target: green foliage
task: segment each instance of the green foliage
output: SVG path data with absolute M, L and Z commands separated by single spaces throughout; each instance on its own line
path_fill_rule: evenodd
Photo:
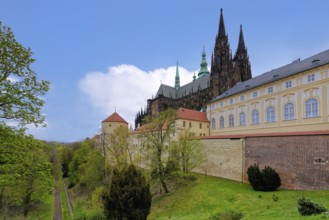
M 128 166 L 130 167 L 124 168 L 121 172 L 114 168 L 111 186 L 108 192 L 104 192 L 103 196 L 105 213 L 108 219 L 112 219 L 143 220 L 147 218 L 151 205 L 151 196 L 149 184 L 146 181 L 144 176 L 132 165 Z
M 235 211 L 227 211 L 223 212 L 217 213 L 209 218 L 207 219 L 212 220 L 239 220 L 243 218 L 243 214 L 240 210 L 239 212 Z
M 52 189 L 53 183 L 53 179 L 51 173 L 52 169 L 52 165 L 48 160 L 48 156 L 45 152 L 45 145 L 40 141 L 35 140 L 32 136 L 25 135 L 24 131 L 20 130 L 14 130 L 0 123 L 0 195 L 0 203 L 5 213 L 10 206 L 22 207 L 25 216 L 27 216 L 28 212 L 37 204 L 41 202 L 44 195 Z
M 178 146 L 179 157 L 179 161 L 182 170 L 185 174 L 190 172 L 190 171 L 206 162 L 207 158 L 206 152 L 204 151 L 204 147 L 199 139 L 194 138 L 190 136 L 190 132 L 187 130 L 186 132 L 182 132 L 179 139 Z
M 100 150 L 91 147 L 89 141 L 85 141 L 81 143 L 81 145 L 73 154 L 72 160 L 69 164 L 69 188 L 70 188 L 77 184 L 80 184 L 80 186 L 86 186 L 91 189 L 95 188 L 103 183 L 103 173 L 104 168 L 103 163 L 104 159 L 100 151 Z
M 176 114 L 175 110 L 169 109 L 159 113 L 155 115 L 145 117 L 144 124 L 145 122 L 144 129 L 140 135 L 144 147 L 143 152 L 139 153 L 146 156 L 145 161 L 150 162 L 151 165 L 152 175 L 153 178 L 157 178 L 160 182 L 163 189 L 165 193 L 168 193 L 169 191 L 167 184 L 167 180 L 172 176 L 172 171 L 176 169 L 175 159 L 172 155 L 171 147 L 173 142 L 170 140 L 170 136 L 175 130 L 174 126 Z
M 281 184 L 281 180 L 278 173 L 273 169 L 267 165 L 261 172 L 258 165 L 254 164 L 249 167 L 247 171 L 248 177 L 248 179 L 254 190 L 259 191 L 273 191 L 277 189 Z
M 304 198 L 300 198 L 299 200 L 298 198 L 298 210 L 300 214 L 304 216 L 311 215 L 319 214 L 327 211 L 327 209 L 322 205 L 314 202 L 309 199 Z
M 49 90 L 49 81 L 38 81 L 35 73 L 31 70 L 30 66 L 34 61 L 31 50 L 28 48 L 24 48 L 20 43 L 16 41 L 15 37 L 11 29 L 5 26 L 0 21 L 0 102 L 0 118 L 18 121 L 23 126 L 30 124 L 37 126 L 41 124 L 44 125 L 45 117 L 40 111 L 45 102 L 41 97 Z

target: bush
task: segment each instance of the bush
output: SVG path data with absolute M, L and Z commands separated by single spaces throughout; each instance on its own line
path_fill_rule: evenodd
M 243 214 L 240 210 L 239 212 L 233 211 L 224 211 L 226 212 L 218 213 L 217 213 L 209 218 L 207 219 L 210 220 L 239 220 L 243 218 Z
M 281 184 L 281 180 L 278 173 L 273 169 L 267 165 L 261 172 L 258 165 L 254 164 L 248 168 L 247 175 L 248 173 L 248 179 L 250 183 L 254 190 L 259 191 L 273 191 L 277 189 Z
M 302 198 L 298 200 L 298 210 L 300 214 L 304 216 L 316 214 L 319 214 L 327 211 L 327 209 L 320 204 L 318 204 L 310 200 L 305 198 Z
M 149 213 L 151 205 L 151 196 L 149 184 L 146 181 L 144 176 L 132 165 L 128 166 L 130 167 L 123 169 L 121 172 L 114 168 L 111 187 L 109 192 L 104 192 L 102 197 L 103 199 L 105 215 L 106 215 L 107 219 L 116 219 L 139 220 L 145 220 Z

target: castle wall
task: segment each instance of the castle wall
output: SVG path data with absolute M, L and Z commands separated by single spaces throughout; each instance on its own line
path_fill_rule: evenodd
M 233 180 L 238 181 L 242 181 L 243 179 L 243 145 L 244 140 L 242 139 L 233 140 L 229 139 L 202 139 L 202 143 L 204 144 L 205 150 L 207 154 L 208 160 L 202 168 L 194 169 L 195 172 L 224 178 Z
M 264 168 L 264 166 L 269 166 L 275 169 L 280 175 L 282 183 L 282 188 L 297 189 L 329 189 L 329 135 L 318 135 L 316 136 L 301 136 L 279 137 L 266 137 L 246 138 L 245 149 L 245 153 L 244 172 L 246 173 L 249 166 L 255 163 L 259 164 L 260 168 Z M 244 174 L 244 181 L 248 181 L 248 176 Z

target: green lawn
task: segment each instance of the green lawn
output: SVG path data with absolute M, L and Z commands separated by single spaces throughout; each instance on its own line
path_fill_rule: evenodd
M 304 217 L 300 216 L 297 209 L 297 200 L 302 197 L 306 197 L 322 204 L 329 210 L 329 190 L 307 191 L 280 190 L 273 192 L 259 192 L 253 191 L 250 185 L 214 177 L 206 177 L 198 174 L 198 180 L 190 185 L 168 194 L 153 200 L 150 214 L 147 220 L 160 219 L 186 219 L 190 220 L 197 219 L 206 219 L 216 213 L 228 211 L 241 211 L 244 215 L 243 220 L 282 220 L 301 219 L 305 220 L 316 219 L 322 219 L 321 215 Z M 279 199 L 274 202 L 273 195 Z

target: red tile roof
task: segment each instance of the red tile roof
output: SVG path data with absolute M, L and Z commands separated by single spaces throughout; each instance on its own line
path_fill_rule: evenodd
M 118 113 L 114 112 L 113 114 L 108 117 L 104 120 L 101 122 L 116 122 L 128 124 L 128 122 L 123 119 Z
M 179 108 L 176 112 L 176 118 L 179 119 L 183 119 L 197 121 L 205 122 L 209 122 L 209 121 L 205 112 L 201 112 L 189 109 L 183 108 Z

